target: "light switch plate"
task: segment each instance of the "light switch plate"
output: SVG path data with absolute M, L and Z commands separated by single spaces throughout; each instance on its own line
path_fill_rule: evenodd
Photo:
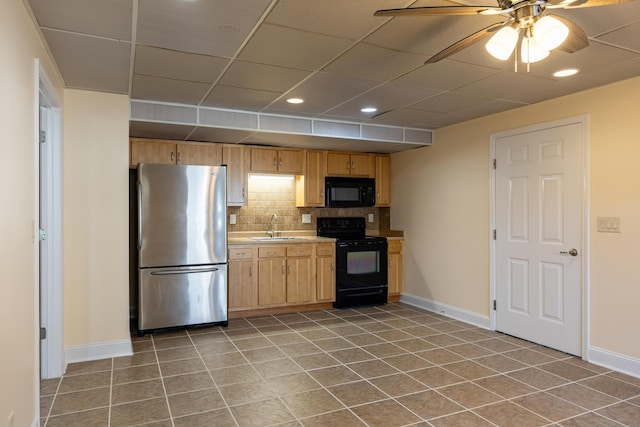
M 597 228 L 598 232 L 620 233 L 621 226 L 619 217 L 597 217 Z
M 229 224 L 233 225 L 236 224 L 236 214 L 230 214 L 229 217 Z
M 311 223 L 311 214 L 302 214 L 302 223 L 309 224 L 307 223 Z
M 369 215 L 368 213 L 368 222 L 370 223 L 374 222 L 374 214 L 370 213 Z

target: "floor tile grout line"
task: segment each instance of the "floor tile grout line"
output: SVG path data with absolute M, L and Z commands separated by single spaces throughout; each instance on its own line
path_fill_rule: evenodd
M 175 427 L 171 410 L 168 393 L 167 392 L 163 373 L 161 367 L 155 342 L 155 338 L 151 335 L 151 340 L 156 359 L 157 368 L 159 373 L 162 386 L 164 394 L 165 401 L 167 408 L 172 427 Z

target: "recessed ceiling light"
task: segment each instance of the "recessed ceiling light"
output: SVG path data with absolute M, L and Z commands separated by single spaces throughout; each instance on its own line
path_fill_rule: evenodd
M 304 102 L 304 100 L 300 98 L 291 98 L 287 99 L 287 102 L 291 104 L 300 104 Z
M 375 107 L 369 106 L 371 107 L 363 107 L 361 110 L 361 112 L 366 113 L 372 113 L 377 111 L 377 108 Z
M 553 74 L 554 77 L 565 77 L 572 76 L 578 73 L 580 71 L 577 69 L 572 69 L 566 69 L 560 70 L 554 73 Z

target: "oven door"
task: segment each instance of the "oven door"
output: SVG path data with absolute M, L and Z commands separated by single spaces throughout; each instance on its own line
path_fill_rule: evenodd
M 388 268 L 387 241 L 380 241 L 353 240 L 355 241 L 337 241 L 336 262 L 337 269 L 336 282 L 337 290 L 373 287 L 378 286 L 386 286 L 388 281 Z

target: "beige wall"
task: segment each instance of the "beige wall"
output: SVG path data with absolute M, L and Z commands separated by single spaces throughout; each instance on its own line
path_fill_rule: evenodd
M 15 413 L 15 426 L 28 426 L 34 421 L 38 403 L 36 399 L 38 377 L 38 344 L 37 335 L 38 323 L 37 288 L 38 269 L 36 263 L 38 246 L 35 241 L 37 198 L 35 178 L 37 174 L 36 132 L 37 120 L 37 99 L 35 59 L 39 58 L 44 69 L 62 101 L 61 86 L 56 72 L 33 25 L 20 0 L 3 0 L 0 4 L 0 124 L 3 133 L 0 142 L 0 193 L 1 198 L 0 219 L 0 317 L 2 350 L 0 354 L 0 423 L 5 424 L 11 412 Z
M 74 90 L 65 90 L 64 144 L 63 157 L 64 168 L 63 185 L 64 321 L 64 346 L 86 346 L 129 339 L 128 244 L 128 126 L 129 108 L 127 96 Z
M 640 297 L 640 268 L 638 244 L 640 240 L 640 155 L 638 105 L 640 94 L 640 77 L 627 81 L 445 128 L 435 131 L 433 146 L 392 155 L 392 188 L 394 204 L 391 210 L 391 227 L 405 230 L 405 289 L 407 293 L 482 315 L 489 316 L 489 161 L 490 134 L 501 131 L 578 115 L 590 114 L 589 205 L 590 261 L 590 346 L 640 360 L 640 311 L 636 308 Z M 597 216 L 620 216 L 622 225 L 620 234 L 596 233 Z

